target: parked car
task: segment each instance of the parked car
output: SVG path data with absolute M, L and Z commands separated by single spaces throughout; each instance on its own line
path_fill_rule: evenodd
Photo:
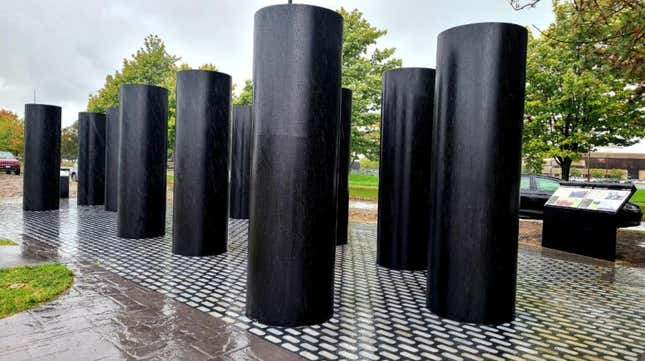
M 21 171 L 20 161 L 11 152 L 5 151 L 0 151 L 0 171 L 4 171 L 9 175 L 12 171 L 15 175 L 19 175 Z
M 560 186 L 562 180 L 557 178 L 546 176 L 530 174 L 525 174 L 521 176 L 520 189 L 520 217 L 542 219 L 544 207 L 544 205 L 551 196 Z M 641 219 L 643 215 L 640 207 L 636 204 L 628 201 L 619 212 L 618 217 L 618 227 L 631 227 L 640 225 Z

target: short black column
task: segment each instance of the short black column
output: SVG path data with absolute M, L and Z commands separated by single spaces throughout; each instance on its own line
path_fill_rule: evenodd
M 336 179 L 336 150 L 341 101 L 341 56 L 343 21 L 339 13 L 319 7 L 303 5 L 277 5 L 261 9 L 255 14 L 254 45 L 254 72 L 253 139 L 251 169 L 249 247 L 247 286 L 247 316 L 271 325 L 292 326 L 321 323 L 333 315 L 333 285 L 336 227 L 336 200 L 334 196 Z
M 61 171 L 60 174 L 60 197 L 61 199 L 65 199 L 69 198 L 69 171 Z
M 377 238 L 377 264 L 388 268 L 407 270 L 421 270 L 427 268 L 427 254 L 429 233 L 430 185 L 430 169 L 435 73 L 434 69 L 424 68 L 402 68 L 384 72 L 383 79 L 381 133 L 381 150 L 379 174 L 379 192 Z
M 431 171 L 431 227 L 428 287 L 428 307 L 437 315 L 458 321 L 491 324 L 509 322 L 514 318 L 516 278 L 519 194 L 521 162 L 521 140 L 524 97 L 527 30 L 519 25 L 499 23 L 481 23 L 456 27 L 443 32 L 438 36 L 436 90 Z
M 348 187 L 350 162 L 351 130 L 352 94 L 352 90 L 346 88 L 342 88 L 341 95 L 341 106 L 337 154 L 338 158 L 337 171 L 337 213 L 336 236 L 336 245 L 343 245 L 347 244 L 348 238 L 348 229 L 349 191 Z
M 119 133 L 119 107 L 109 107 L 106 112 L 106 130 L 105 171 L 105 211 L 117 211 L 118 195 L 118 181 L 119 161 L 118 157 Z
M 230 199 L 230 217 L 237 219 L 249 219 L 249 191 L 250 169 L 250 163 L 252 132 L 252 105 L 238 105 L 233 107 L 233 125 L 231 155 L 231 176 Z
M 78 117 L 79 127 L 79 150 L 78 173 L 78 205 L 103 205 L 105 192 L 104 188 L 105 184 L 105 153 L 106 119 L 105 113 L 80 112 Z
M 119 152 L 118 193 L 118 236 L 125 238 L 149 238 L 165 235 L 167 136 L 168 108 L 168 91 L 164 88 L 154 86 L 134 84 L 127 84 L 120 87 L 120 137 Z
M 38 104 L 25 104 L 24 136 L 23 203 L 23 209 L 29 211 L 39 211 L 54 210 L 59 208 L 60 185 L 59 187 L 61 157 L 60 153 L 61 139 L 61 108 L 57 106 Z
M 228 228 L 228 153 L 230 118 L 231 77 L 226 74 L 212 71 L 194 70 L 177 72 L 177 94 L 173 218 L 173 253 L 188 256 L 203 256 L 214 255 L 226 252 Z

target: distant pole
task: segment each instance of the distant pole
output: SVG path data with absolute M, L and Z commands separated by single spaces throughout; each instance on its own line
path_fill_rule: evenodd
M 35 105 L 36 101 L 36 90 L 34 87 L 33 94 L 33 102 Z

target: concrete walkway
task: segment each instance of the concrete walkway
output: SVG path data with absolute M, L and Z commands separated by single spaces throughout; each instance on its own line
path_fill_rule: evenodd
M 49 262 L 46 258 L 40 255 L 32 253 L 27 249 L 23 248 L 19 245 L 10 245 L 6 246 L 0 246 L 0 268 L 5 268 L 23 266 L 32 266 Z
M 197 360 L 227 361 L 240 360 L 275 360 L 294 361 L 302 358 L 256 336 L 238 329 L 224 321 L 151 290 L 142 287 L 94 264 L 80 261 L 63 255 L 43 258 L 44 254 L 57 254 L 40 242 L 26 241 L 21 247 L 28 249 L 26 253 L 39 255 L 39 261 L 59 261 L 71 268 L 75 275 L 73 287 L 58 298 L 35 308 L 0 320 L 0 361 L 45 360 Z M 5 256 L 15 257 L 16 263 L 33 262 L 31 259 L 2 250 L 0 258 L 5 265 Z

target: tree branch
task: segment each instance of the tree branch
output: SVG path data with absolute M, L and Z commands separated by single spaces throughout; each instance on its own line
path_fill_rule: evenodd
M 542 0 L 529 0 L 526 4 L 522 4 L 520 0 L 508 0 L 509 3 L 514 10 L 518 11 L 531 7 L 531 8 L 535 7 L 537 3 L 541 1 Z

